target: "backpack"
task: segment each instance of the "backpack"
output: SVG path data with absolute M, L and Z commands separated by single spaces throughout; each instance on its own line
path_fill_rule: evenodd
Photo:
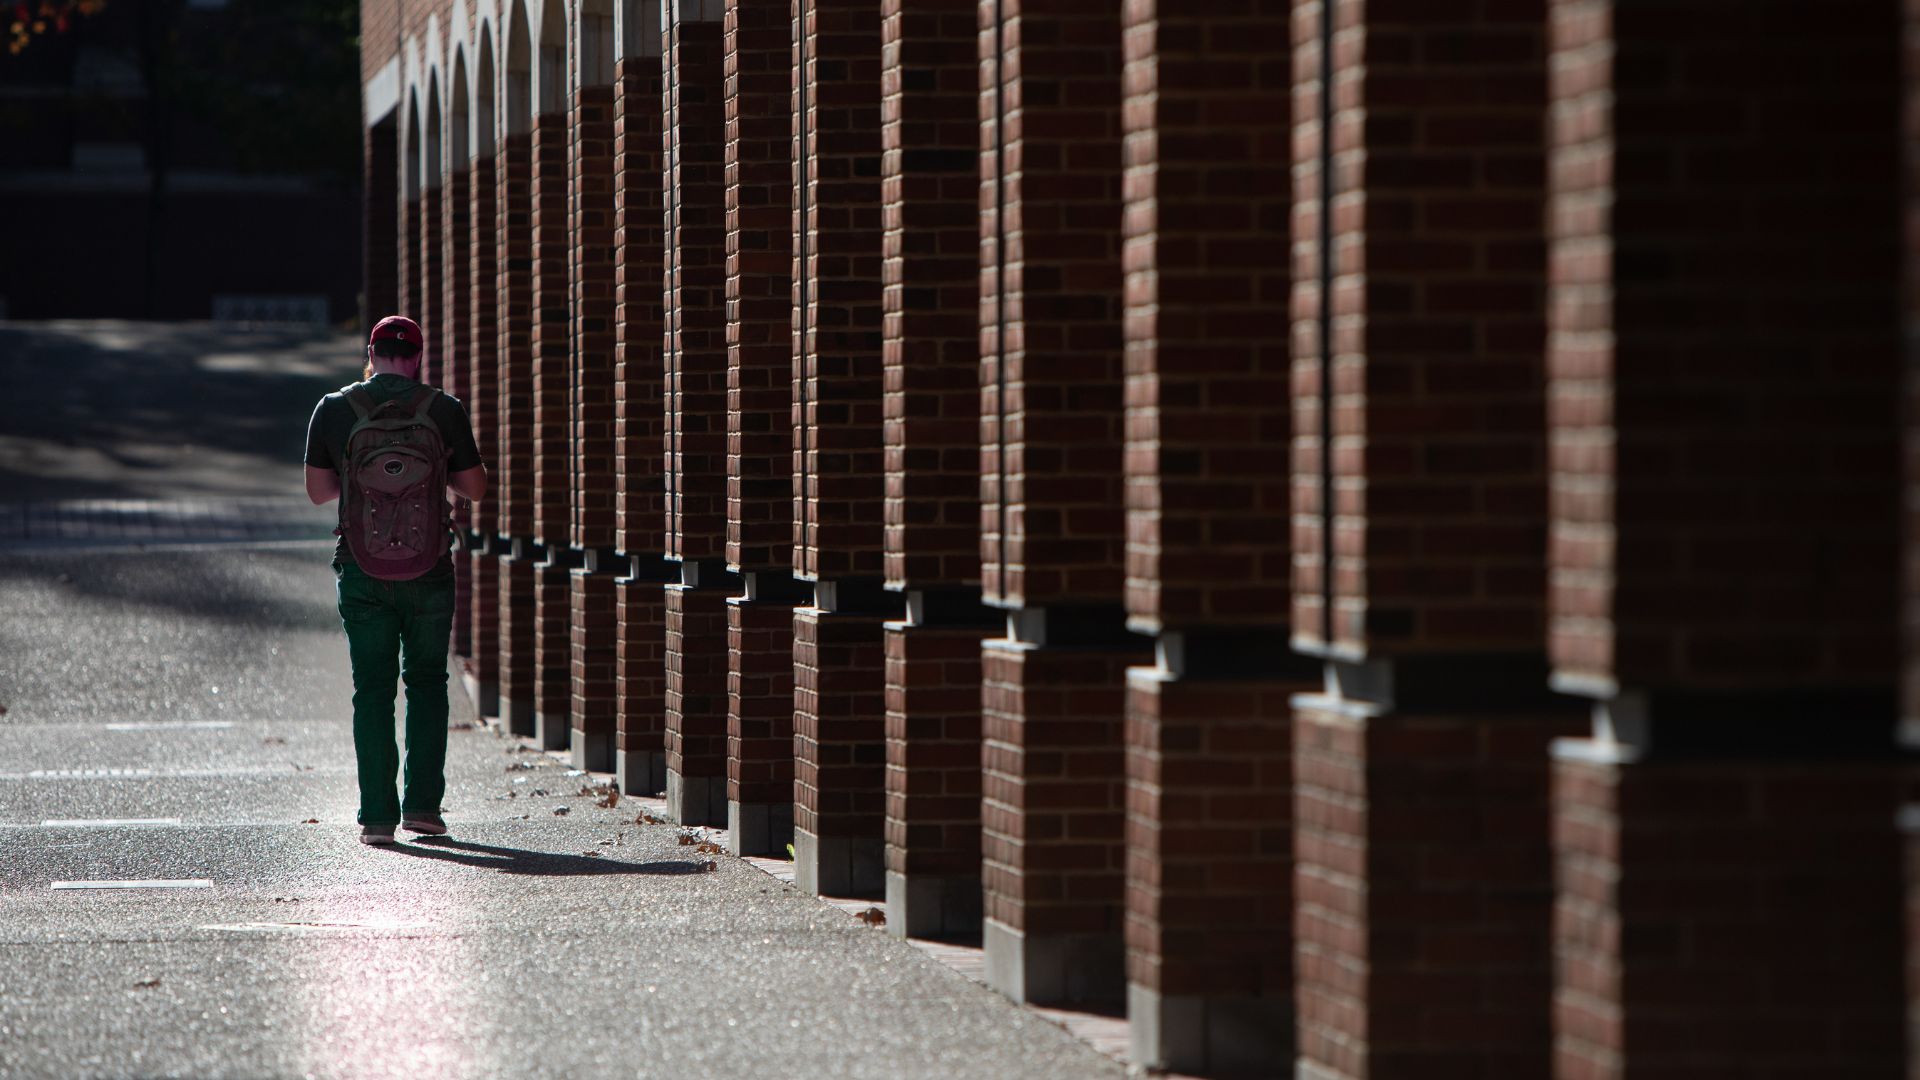
M 376 406 L 364 382 L 340 391 L 358 417 L 348 436 L 341 464 L 342 484 L 340 524 L 335 533 L 343 537 L 359 569 L 382 580 L 412 580 L 432 568 L 450 549 L 450 516 L 445 492 L 447 452 L 440 432 L 427 413 L 441 391 L 422 385 Z

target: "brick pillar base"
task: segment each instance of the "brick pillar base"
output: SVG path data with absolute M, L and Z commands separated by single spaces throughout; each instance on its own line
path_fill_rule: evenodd
M 1049 647 L 1007 639 L 991 639 L 982 647 L 983 777 L 983 930 L 987 984 L 1017 1002 L 1119 1001 L 1125 993 L 1123 921 L 1125 788 L 1123 729 L 1126 668 L 1149 660 L 1147 650 Z
M 724 827 L 727 823 L 727 590 L 683 584 L 665 585 L 665 691 L 664 698 L 667 814 L 680 824 Z
M 570 629 L 570 754 L 573 768 L 596 772 L 613 772 L 616 767 L 616 612 L 615 577 L 578 568 L 570 577 L 571 616 Z
M 467 563 L 471 597 L 468 614 L 471 654 L 463 665 L 463 679 L 466 691 L 482 718 L 496 718 L 501 714 L 499 702 L 500 584 L 500 561 L 495 555 L 473 552 L 461 554 Z
M 450 655 L 465 660 L 473 656 L 473 647 L 471 621 L 472 601 L 472 579 L 470 562 L 460 550 L 451 553 L 455 572 L 455 609 L 450 644 Z
M 547 559 L 533 568 L 534 631 L 533 690 L 534 736 L 543 750 L 569 750 L 571 743 L 571 657 L 570 624 L 571 619 L 570 570 L 564 549 L 548 547 Z
M 661 581 L 633 576 L 616 580 L 614 587 L 617 619 L 615 645 L 616 744 L 615 767 L 618 789 L 625 795 L 657 796 L 666 790 L 665 720 L 665 596 Z
M 1130 670 L 1127 701 L 1128 997 L 1132 1061 L 1150 1068 L 1181 1072 L 1282 1075 L 1294 1065 L 1292 694 L 1311 688 L 1312 683 L 1270 680 L 1221 682 L 1182 680 L 1157 667 Z
M 527 558 L 504 555 L 499 557 L 499 646 L 498 675 L 500 716 L 511 734 L 526 736 L 535 735 L 535 586 L 535 564 Z
M 883 629 L 887 614 L 818 606 L 823 586 L 816 585 L 816 604 L 793 610 L 794 844 L 796 886 L 815 895 L 881 898 L 885 889 L 885 667 Z
M 796 601 L 787 574 L 752 573 L 747 595 L 728 599 L 727 816 L 730 852 L 737 855 L 782 856 L 794 842 L 794 692 L 793 608 Z M 762 582 L 783 584 L 784 589 L 762 588 Z
M 1586 716 L 1570 712 L 1483 712 L 1399 710 L 1329 693 L 1298 696 L 1294 722 L 1294 877 L 1301 1076 L 1359 1080 L 1446 1075 L 1546 1076 L 1549 1058 L 1553 863 L 1549 841 L 1549 743 L 1588 728 Z
M 1818 1076 L 1895 1080 L 1902 1075 L 1901 855 L 1896 827 L 1900 766 L 1886 762 L 1609 760 L 1606 745 L 1583 739 L 1556 743 L 1553 776 L 1553 831 L 1558 883 L 1553 942 L 1556 961 L 1554 1075 L 1563 1080 L 1617 1080 L 1641 1076 L 1684 1078 Z
M 922 625 L 896 622 L 885 624 L 886 700 L 886 863 L 887 929 L 897 937 L 931 937 L 980 933 L 982 913 L 980 857 L 981 741 L 981 643 L 994 631 L 987 627 Z

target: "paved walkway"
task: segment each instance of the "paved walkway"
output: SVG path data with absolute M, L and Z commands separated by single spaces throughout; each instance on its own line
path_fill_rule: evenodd
M 448 806 L 453 838 L 378 851 L 358 844 L 343 642 L 332 614 L 324 552 L 232 550 L 138 555 L 0 554 L 0 823 L 0 1077 L 941 1077 L 1119 1078 L 1126 1070 L 1049 1018 L 1015 1006 L 923 950 L 867 926 L 842 907 L 804 895 L 757 866 L 702 847 L 625 799 L 610 807 L 597 781 L 490 729 L 466 727 L 451 734 Z

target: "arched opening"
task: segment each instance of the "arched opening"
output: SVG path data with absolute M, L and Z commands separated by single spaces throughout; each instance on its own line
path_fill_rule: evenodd
M 495 86 L 493 49 L 491 43 L 490 28 L 484 26 L 481 30 L 476 70 L 474 142 L 476 154 L 486 156 L 494 153 L 496 115 L 494 98 Z
M 422 149 L 420 123 L 420 111 L 417 91 L 409 94 L 406 118 L 405 193 L 408 200 L 417 200 L 420 194 Z
M 530 34 L 526 10 L 522 0 L 514 0 L 509 22 L 506 62 L 506 84 L 505 88 L 506 130 L 508 134 L 524 134 L 530 131 L 532 115 L 531 74 L 532 64 Z
M 567 108 L 568 86 L 566 75 L 566 35 L 564 10 L 560 0 L 545 0 L 542 21 L 541 43 L 539 49 L 539 111 L 543 114 L 564 112 Z
M 615 40 L 612 0 L 584 0 L 581 6 L 580 35 L 580 86 L 610 86 L 615 80 Z
M 450 128 L 450 166 L 455 169 L 464 167 L 471 157 L 470 150 L 473 119 L 467 85 L 468 72 L 463 52 L 456 52 L 450 85 L 451 107 L 449 120 Z
M 662 5 L 654 0 L 621 0 L 618 13 L 619 57 L 658 57 L 662 51 Z
M 425 157 L 422 166 L 422 174 L 429 187 L 439 187 L 445 165 L 442 140 L 443 134 L 441 105 L 437 82 L 437 72 L 430 71 L 426 120 Z

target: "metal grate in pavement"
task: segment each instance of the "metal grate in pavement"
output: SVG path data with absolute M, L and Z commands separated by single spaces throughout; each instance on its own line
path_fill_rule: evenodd
M 333 505 L 315 506 L 302 497 L 277 498 L 144 500 L 138 499 L 100 499 L 32 502 L 0 502 L 0 551 L 67 550 L 104 547 L 159 548 L 212 544 L 279 544 L 329 540 L 338 514 Z

